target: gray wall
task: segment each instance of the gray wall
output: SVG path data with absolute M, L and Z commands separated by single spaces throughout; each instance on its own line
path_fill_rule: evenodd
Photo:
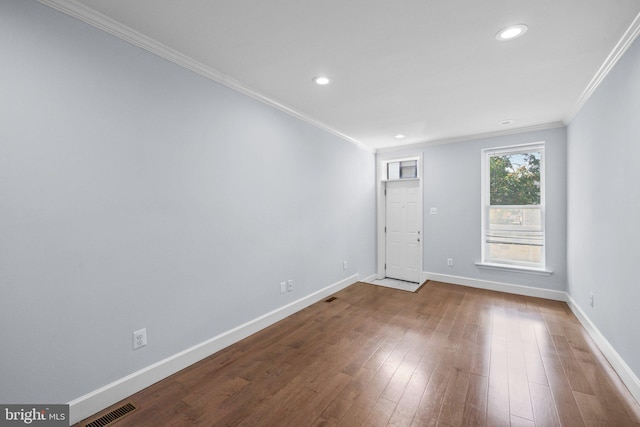
M 0 190 L 0 346 L 0 403 L 66 402 L 354 274 L 369 275 L 375 273 L 375 157 L 352 144 L 233 91 L 33 1 L 3 0 L 0 4 Z M 131 332 L 144 326 L 148 329 L 149 346 L 132 352 Z M 280 295 L 278 283 L 293 278 L 295 291 Z M 343 259 L 349 262 L 348 270 L 342 271 Z
M 487 138 L 449 144 L 406 148 L 395 153 L 423 153 L 424 199 L 424 237 L 423 270 L 426 272 L 472 279 L 536 287 L 560 291 L 566 291 L 566 130 L 562 127 L 553 129 Z M 517 272 L 491 270 L 479 268 L 474 264 L 481 261 L 481 180 L 482 150 L 486 148 L 532 143 L 545 141 L 546 177 L 546 254 L 547 269 L 554 271 L 549 277 Z M 447 258 L 454 258 L 454 267 L 447 267 Z M 430 207 L 438 208 L 438 215 L 430 215 Z M 387 150 L 379 156 L 389 155 L 391 151 Z
M 640 158 L 640 42 L 636 41 L 616 65 L 568 127 L 568 221 L 568 284 L 570 295 L 635 373 L 640 377 L 640 313 L 638 309 L 640 290 L 637 265 L 640 253 L 640 168 L 638 162 Z M 594 292 L 594 308 L 589 307 L 590 292 Z

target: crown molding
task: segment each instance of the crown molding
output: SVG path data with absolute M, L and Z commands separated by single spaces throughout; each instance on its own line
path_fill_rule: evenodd
M 351 143 L 368 152 L 375 153 L 374 149 L 326 124 L 308 115 L 294 109 L 277 100 L 266 96 L 223 73 L 173 49 L 153 39 L 74 0 L 37 0 L 41 3 L 121 39 L 209 79 L 232 89 L 255 100 L 263 103 L 323 130 Z
M 640 33 L 640 12 L 635 18 L 587 86 L 562 122 L 481 134 L 476 134 L 432 141 L 426 141 L 398 146 L 375 149 L 308 115 L 294 109 L 275 99 L 266 96 L 234 79 L 171 48 L 82 4 L 75 0 L 37 0 L 41 3 L 84 22 L 176 64 L 258 101 L 263 103 L 347 141 L 366 151 L 373 153 L 392 152 L 409 148 L 460 142 L 476 139 L 547 129 L 564 126 L 572 120 L 630 46 Z
M 567 124 L 572 121 L 587 101 L 599 86 L 630 46 L 640 33 L 640 12 L 625 32 L 582 93 L 572 108 L 564 121 Z
M 425 147 L 464 142 L 502 136 L 560 128 L 565 126 L 565 122 L 552 122 L 549 123 L 498 131 L 465 135 L 462 136 L 449 138 L 408 144 L 391 147 L 379 148 L 375 153 L 380 154 L 393 153 L 395 152 L 411 150 L 418 150 Z

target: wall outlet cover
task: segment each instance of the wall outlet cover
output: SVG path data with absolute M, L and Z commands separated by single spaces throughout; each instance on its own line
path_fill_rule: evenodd
M 133 350 L 143 347 L 147 345 L 147 333 L 146 328 L 144 328 L 133 332 Z

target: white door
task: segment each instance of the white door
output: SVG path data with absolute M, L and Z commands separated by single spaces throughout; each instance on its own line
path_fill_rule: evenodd
M 419 194 L 419 180 L 414 180 L 406 181 L 392 181 L 386 183 L 386 277 L 418 283 L 420 282 L 422 249 L 421 234 L 422 210 Z

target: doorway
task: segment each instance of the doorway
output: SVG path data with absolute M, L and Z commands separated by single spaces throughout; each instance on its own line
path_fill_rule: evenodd
M 379 161 L 378 200 L 378 266 L 377 279 L 395 279 L 415 283 L 422 283 L 422 265 L 423 241 L 422 230 L 423 218 L 422 185 L 419 172 L 421 161 L 420 156 L 410 158 L 383 160 Z M 405 178 L 402 173 L 396 174 L 392 168 L 399 164 L 412 164 L 415 171 L 415 175 Z
M 420 281 L 421 228 L 420 224 L 421 218 L 419 204 L 419 181 L 415 180 L 408 181 L 390 181 L 386 183 L 386 240 L 385 244 L 386 260 L 386 277 L 416 283 Z

